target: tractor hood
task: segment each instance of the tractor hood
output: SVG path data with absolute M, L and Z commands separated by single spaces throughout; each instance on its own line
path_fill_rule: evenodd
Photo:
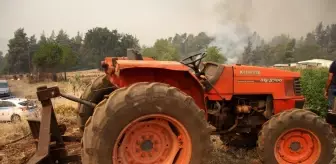
M 179 62 L 173 61 L 164 61 L 146 60 L 117 60 L 116 63 L 116 70 L 120 70 L 132 68 L 153 68 L 166 69 L 180 71 L 189 71 L 190 68 L 186 66 Z
M 282 77 L 295 77 L 299 78 L 300 77 L 300 73 L 287 70 L 283 70 L 276 68 L 272 68 L 256 66 L 238 65 L 233 65 L 235 76 L 254 76 L 271 77 L 275 77 L 273 76 Z

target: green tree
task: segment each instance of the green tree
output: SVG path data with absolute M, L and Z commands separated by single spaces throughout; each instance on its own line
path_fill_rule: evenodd
M 29 72 L 29 65 L 26 63 L 29 63 L 29 57 L 28 52 L 29 40 L 26 33 L 25 33 L 23 28 L 19 28 L 19 29 L 15 31 L 14 36 L 15 37 L 9 40 L 8 48 L 9 48 L 8 52 L 8 56 L 7 60 L 9 68 L 8 66 L 8 68 L 11 73 L 24 73 Z
M 175 34 L 175 36 L 167 39 L 177 50 L 179 55 L 182 57 L 184 57 L 188 56 L 188 54 L 205 49 L 214 39 L 206 34 L 205 32 L 200 32 L 199 34 L 195 36 L 192 34 L 182 33 L 184 34 Z
M 44 32 L 43 31 L 38 42 L 38 45 L 46 44 L 47 42 L 47 37 L 46 37 Z
M 261 45 L 256 47 L 256 50 L 254 51 L 255 55 L 258 60 L 256 64 L 257 65 L 266 66 L 270 66 L 275 63 L 274 60 L 274 58 L 271 52 L 272 48 L 267 44 L 263 44 Z
M 133 35 L 127 34 L 123 34 L 120 39 L 118 48 L 116 49 L 120 50 L 116 53 L 116 56 L 126 56 L 127 48 L 132 48 L 137 49 L 141 48 L 139 46 L 139 40 L 135 37 Z
M 67 80 L 67 76 L 66 72 L 67 72 L 69 68 L 73 67 L 77 62 L 78 60 L 77 56 L 70 46 L 68 45 L 59 45 L 61 49 L 61 54 L 60 63 L 59 65 L 64 74 L 64 79 Z
M 111 49 L 113 44 L 111 42 L 110 30 L 107 28 L 96 27 L 87 31 L 87 33 L 85 34 L 83 46 L 84 52 L 84 60 L 87 61 L 87 66 L 91 68 L 96 67 L 98 66 L 99 62 L 99 61 L 103 59 L 105 55 L 112 53 Z M 112 38 L 116 38 L 120 39 L 118 38 L 120 37 L 116 36 Z
M 158 39 L 155 43 L 153 47 L 143 49 L 143 53 L 142 51 L 143 56 L 151 57 L 157 59 L 155 60 L 170 61 L 176 61 L 180 59 L 178 53 L 177 49 L 167 40 L 169 39 Z
M 211 46 L 207 48 L 206 51 L 207 55 L 204 59 L 204 61 L 209 61 L 213 62 L 222 63 L 226 62 L 227 60 L 224 56 L 224 55 L 220 53 L 220 48 L 219 48 L 215 46 Z
M 72 52 L 76 55 L 77 59 L 77 62 L 75 67 L 71 67 L 71 69 L 82 69 L 86 67 L 87 65 L 87 61 L 85 57 L 85 53 L 83 47 L 83 38 L 81 33 L 79 32 L 78 31 L 76 36 L 71 38 L 71 42 L 70 45 L 72 49 Z
M 330 28 L 329 36 L 328 51 L 330 53 L 336 52 L 336 24 L 332 24 Z
M 316 45 L 317 43 L 316 39 L 313 33 L 308 33 L 306 36 L 305 40 L 305 44 L 310 45 Z
M 295 58 L 294 60 L 294 54 L 296 41 L 297 40 L 293 39 L 291 41 L 287 43 L 285 52 L 284 57 L 284 63 L 290 63 L 294 62 Z
M 107 28 L 96 27 L 96 28 L 91 29 L 85 34 L 84 43 L 85 48 L 90 49 L 91 49 L 93 54 L 91 55 L 98 55 L 102 57 L 106 56 L 105 55 L 113 53 L 113 49 L 118 45 L 118 41 L 120 38 L 121 37 L 116 30 L 112 31 L 112 32 Z
M 141 54 L 145 57 L 150 57 L 156 60 L 158 60 L 158 55 L 155 48 L 154 47 L 150 47 L 144 46 L 142 48 Z
M 316 40 L 317 44 L 323 49 L 326 49 L 328 45 L 328 39 L 327 35 L 328 33 L 328 29 L 325 29 L 322 22 L 320 22 L 317 26 L 315 30 Z
M 139 46 L 139 42 L 137 38 L 129 34 L 121 34 L 116 30 L 110 30 L 107 28 L 96 27 L 96 28 L 91 29 L 85 34 L 83 46 L 83 51 L 85 55 L 85 60 L 90 61 L 92 61 L 87 64 L 90 66 L 97 66 L 104 57 L 109 56 L 115 57 L 118 56 L 126 56 L 126 49 L 129 48 L 138 48 Z
M 6 56 L 0 55 L 0 74 L 5 74 L 9 73 L 9 68 L 8 70 L 9 66 L 7 60 L 8 62 L 8 54 L 4 55 Z
M 239 60 L 241 60 L 240 63 L 243 64 L 250 64 L 251 62 L 252 53 L 253 49 L 252 50 L 253 46 L 252 48 L 252 42 L 250 38 L 249 37 L 247 44 L 247 45 L 244 49 L 244 51 L 242 55 L 242 59 Z
M 37 43 L 37 41 L 35 37 L 35 35 L 32 35 L 29 39 L 28 53 L 29 57 L 28 58 L 29 72 L 33 71 L 32 70 L 33 65 L 32 62 L 33 56 L 36 52 L 38 50 L 39 46 Z
M 63 46 L 70 46 L 71 42 L 71 41 L 68 34 L 62 29 L 61 29 L 55 39 L 56 43 L 57 43 Z
M 54 30 L 53 29 L 51 34 L 47 40 L 49 42 L 55 42 L 56 38 Z
M 296 61 L 308 60 L 311 59 L 316 58 L 320 58 L 321 51 L 321 47 L 319 45 L 315 44 L 305 44 L 297 48 L 296 49 L 294 53 L 294 57 Z
M 5 56 L 4 58 L 3 53 L 4 52 L 0 51 L 0 74 L 4 74 L 3 70 L 4 71 L 5 60 Z
M 44 71 L 47 72 L 51 72 L 55 74 L 62 58 L 62 49 L 57 43 L 53 42 L 47 42 L 47 43 L 40 45 L 39 49 L 38 50 L 34 55 L 33 57 L 33 61 L 34 65 L 38 67 L 39 69 Z
M 81 32 L 77 32 L 77 35 L 71 39 L 71 46 L 74 52 L 78 54 L 80 53 L 81 45 L 82 47 L 83 38 L 81 34 L 79 33 Z

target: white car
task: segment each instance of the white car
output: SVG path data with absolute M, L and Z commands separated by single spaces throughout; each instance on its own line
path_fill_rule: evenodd
M 6 121 L 17 122 L 22 120 L 22 118 L 26 118 L 30 116 L 32 112 L 36 109 L 37 106 L 33 104 L 30 104 L 28 100 L 27 99 L 15 98 L 10 98 L 12 99 L 0 100 L 0 121 Z
M 11 96 L 10 95 L 10 91 L 7 80 L 0 80 L 0 98 L 7 97 Z

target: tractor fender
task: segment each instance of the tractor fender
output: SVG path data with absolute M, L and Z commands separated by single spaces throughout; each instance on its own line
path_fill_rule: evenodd
M 117 60 L 116 63 L 116 70 L 120 70 L 138 68 L 148 68 L 157 69 L 155 68 L 163 69 L 181 71 L 189 71 L 190 69 L 190 68 L 184 65 L 179 62 L 173 61 L 165 61 L 147 60 Z M 105 62 L 109 63 L 108 61 Z
M 198 80 L 196 76 L 194 75 L 187 69 L 182 65 L 180 67 L 184 69 L 170 69 L 164 66 L 158 67 L 125 67 L 121 69 L 119 68 L 117 72 L 109 77 L 109 80 L 115 85 L 119 87 L 126 87 L 139 82 L 156 82 L 168 84 L 179 89 L 188 95 L 192 97 L 198 106 L 206 112 L 205 102 L 204 95 L 204 90 L 201 84 Z

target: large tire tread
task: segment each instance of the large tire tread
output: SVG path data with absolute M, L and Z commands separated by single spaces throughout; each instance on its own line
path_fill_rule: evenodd
M 110 89 L 102 90 L 105 88 L 109 88 L 113 86 L 108 80 L 106 74 L 99 76 L 90 84 L 87 87 L 81 96 L 81 100 L 82 99 L 95 103 L 98 103 L 103 100 L 104 95 L 107 94 L 108 94 L 114 90 Z M 83 131 L 85 126 L 86 121 L 88 120 L 91 115 L 92 117 L 93 111 L 94 109 L 88 106 L 82 104 L 78 104 L 78 108 L 77 123 L 80 128 L 81 131 Z
M 93 114 L 86 123 L 83 138 L 82 159 L 83 163 L 93 163 L 97 164 L 106 163 L 111 163 L 112 158 L 108 159 L 112 154 L 114 142 L 121 131 L 127 124 L 136 118 L 143 115 L 156 113 L 165 114 L 172 116 L 177 116 L 179 121 L 186 123 L 188 127 L 186 127 L 192 139 L 193 152 L 191 164 L 200 164 L 202 160 L 206 160 L 209 155 L 211 150 L 210 133 L 211 129 L 205 119 L 205 113 L 194 102 L 193 98 L 176 88 L 165 84 L 156 82 L 152 83 L 144 82 L 140 82 L 131 85 L 128 87 L 120 88 L 111 93 L 108 98 L 100 102 L 96 107 Z M 164 103 L 175 102 L 170 110 L 165 106 L 160 104 L 160 102 Z M 174 108 L 184 109 L 179 111 Z M 149 109 L 144 107 L 152 107 Z M 184 117 L 184 121 L 180 119 Z
M 324 156 L 319 159 L 318 164 L 327 164 L 326 161 L 331 161 L 334 157 L 334 150 L 336 146 L 334 141 L 335 137 L 333 133 L 330 125 L 325 122 L 323 118 L 310 111 L 303 109 L 293 109 L 286 111 L 282 112 L 275 115 L 270 119 L 266 122 L 264 124 L 261 131 L 260 130 L 257 144 L 258 144 L 257 150 L 260 158 L 262 162 L 267 163 L 274 164 L 274 148 L 273 150 L 269 147 L 274 146 L 275 142 L 270 142 L 276 140 L 280 133 L 287 129 L 288 131 L 288 127 L 293 128 L 301 128 L 299 127 L 292 126 L 292 123 L 296 123 L 299 121 L 311 127 L 316 127 L 309 129 L 318 136 L 321 142 L 322 149 L 321 156 Z

